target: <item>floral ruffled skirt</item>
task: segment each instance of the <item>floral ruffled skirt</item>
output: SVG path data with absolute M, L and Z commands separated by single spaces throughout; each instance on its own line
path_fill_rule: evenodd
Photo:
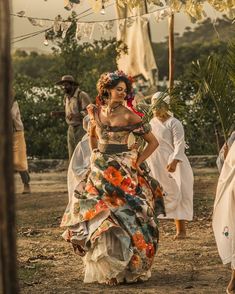
M 115 154 L 105 154 L 96 150 L 92 152 L 91 161 L 91 171 L 78 185 L 72 198 L 69 203 L 62 219 L 61 226 L 67 228 L 63 235 L 66 241 L 73 243 L 81 244 L 84 254 L 85 275 L 84 282 L 89 283 L 95 282 L 104 283 L 111 279 L 116 278 L 117 282 L 134 282 L 140 279 L 147 280 L 151 274 L 151 269 L 158 244 L 157 214 L 164 213 L 162 191 L 158 182 L 147 175 L 143 176 L 137 175 L 135 166 L 137 155 L 136 151 L 131 151 Z

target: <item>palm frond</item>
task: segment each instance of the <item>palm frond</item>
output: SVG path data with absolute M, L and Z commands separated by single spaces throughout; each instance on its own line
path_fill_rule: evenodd
M 229 76 L 231 80 L 232 81 L 234 86 L 235 86 L 235 39 L 231 41 L 228 47 L 228 70 Z
M 163 103 L 164 99 L 165 98 L 169 95 L 167 89 L 166 91 L 159 95 L 158 99 L 157 100 L 154 104 L 149 104 L 144 100 L 143 100 L 137 104 L 136 109 L 144 114 L 143 121 L 144 122 L 150 122 L 150 121 L 153 117 L 153 109 L 157 106 Z M 175 87 L 171 92 L 170 96 L 169 109 L 172 112 L 178 117 L 184 116 L 182 115 L 185 111 L 185 101 L 182 100 L 180 95 L 181 87 Z
M 214 107 L 219 117 L 219 120 L 222 130 L 225 141 L 227 140 L 231 125 L 235 118 L 235 102 L 234 93 L 235 91 L 230 79 L 226 60 L 226 56 L 224 60 L 219 59 L 215 56 L 209 56 L 205 63 L 203 64 L 199 61 L 193 63 L 192 72 L 194 80 L 198 86 L 198 91 L 195 99 L 204 100 L 208 99 L 212 99 Z

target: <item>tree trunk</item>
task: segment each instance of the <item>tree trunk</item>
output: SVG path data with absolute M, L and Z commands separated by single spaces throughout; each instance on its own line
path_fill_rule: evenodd
M 169 15 L 169 87 L 170 91 L 173 87 L 174 85 L 174 14 L 172 13 L 170 17 Z
M 12 129 L 10 113 L 11 103 L 11 70 L 10 47 L 10 1 L 6 0 L 0 0 L 0 233 L 1 237 L 0 242 L 0 293 L 9 294 L 14 294 L 18 292 L 16 257 L 16 244 L 15 221 L 14 183 L 12 157 Z

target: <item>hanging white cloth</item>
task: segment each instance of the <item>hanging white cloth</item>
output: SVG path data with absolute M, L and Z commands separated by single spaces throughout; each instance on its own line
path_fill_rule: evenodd
M 125 4 L 122 8 L 117 4 L 116 6 L 117 10 L 117 14 L 120 19 L 117 29 L 117 40 L 122 42 L 127 45 L 128 49 L 128 54 L 121 54 L 120 58 L 117 60 L 118 68 L 128 74 L 132 76 L 143 75 L 145 79 L 150 81 L 152 85 L 154 82 L 153 77 L 152 70 L 157 68 L 151 45 L 149 37 L 148 26 L 148 18 L 139 16 L 147 12 L 143 4 L 137 8 L 129 9 Z M 123 18 L 129 17 L 137 15 L 136 17 L 124 19 Z
M 159 143 L 158 147 L 147 160 L 152 176 L 159 181 L 167 195 L 164 199 L 166 212 L 166 217 L 160 216 L 159 218 L 186 220 L 192 220 L 193 216 L 193 183 L 194 181 L 192 169 L 185 153 L 184 129 L 180 121 L 173 117 L 171 117 L 164 122 L 162 122 L 155 117 L 150 122 L 153 132 Z M 175 172 L 169 173 L 166 168 L 168 164 L 172 162 L 173 158 L 180 161 L 177 165 Z
M 214 209 L 212 225 L 218 249 L 219 254 L 222 260 L 223 264 L 231 263 L 232 268 L 235 269 L 235 141 L 229 151 L 222 168 L 219 178 L 216 192 L 216 196 L 214 204 Z

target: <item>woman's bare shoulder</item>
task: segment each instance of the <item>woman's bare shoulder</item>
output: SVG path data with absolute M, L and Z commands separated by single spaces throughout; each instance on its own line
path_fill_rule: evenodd
M 138 123 L 142 121 L 140 116 L 139 116 L 132 111 L 125 107 L 124 114 L 125 119 L 129 122 L 127 123 L 134 124 Z

